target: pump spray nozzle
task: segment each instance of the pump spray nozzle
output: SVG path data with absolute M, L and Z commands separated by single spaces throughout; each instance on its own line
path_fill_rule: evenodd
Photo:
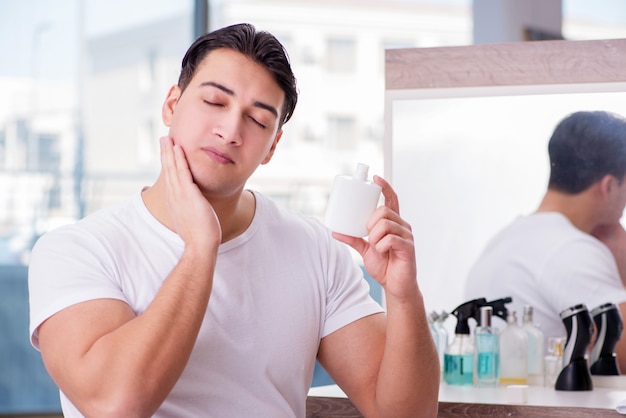
M 483 303 L 481 306 L 491 306 L 493 309 L 492 315 L 501 318 L 506 322 L 508 311 L 506 304 L 513 302 L 511 297 L 506 297 L 504 298 L 498 299 Z M 480 320 L 480 307 L 478 307 L 475 314 L 474 318 L 479 324 Z
M 477 315 L 479 315 L 480 306 L 484 306 L 487 302 L 485 298 L 480 298 L 468 301 L 460 305 L 452 311 L 452 315 L 454 315 L 457 319 L 457 324 L 455 330 L 455 334 L 465 334 L 469 335 L 470 331 L 468 321 L 471 317 L 477 320 Z

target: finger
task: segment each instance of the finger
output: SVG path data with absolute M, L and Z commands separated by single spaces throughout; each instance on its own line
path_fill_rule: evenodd
M 365 252 L 369 245 L 364 239 L 350 236 L 346 235 L 336 232 L 332 232 L 332 236 L 337 240 L 348 245 L 354 249 L 362 256 L 366 253 Z
M 382 189 L 382 193 L 385 199 L 385 206 L 397 213 L 399 213 L 399 203 L 397 195 L 391 186 L 386 180 L 379 176 L 375 175 L 373 178 L 374 182 L 379 185 Z
M 174 141 L 169 137 L 165 136 L 160 139 L 161 147 L 161 164 L 163 171 L 163 176 L 165 180 L 166 189 L 169 196 L 172 196 L 178 183 L 178 174 L 176 171 L 176 161 L 174 153 Z
M 167 169 L 167 168 L 172 166 L 172 147 L 173 143 L 170 137 L 165 136 L 160 138 L 161 163 L 163 169 Z
M 173 145 L 173 140 L 169 137 L 165 136 L 160 138 L 161 161 L 162 169 L 165 180 L 166 185 L 171 191 L 172 184 L 174 181 L 176 165 L 174 160 Z
M 413 236 L 410 225 L 405 222 L 391 211 L 389 209 L 387 213 L 394 215 L 398 219 L 380 218 L 374 225 L 370 231 L 368 242 L 372 245 L 376 245 L 376 243 L 384 239 L 388 236 L 394 236 L 404 240 L 413 240 Z
M 371 241 L 372 233 L 376 230 L 382 230 L 386 232 L 391 231 L 400 235 L 405 236 L 412 234 L 412 229 L 410 224 L 399 215 L 399 213 L 386 206 L 380 206 L 373 213 L 368 220 L 367 227 L 369 231 L 370 239 Z
M 187 159 L 183 149 L 180 145 L 175 144 L 173 147 L 174 157 L 176 168 L 177 174 L 182 178 L 186 180 L 191 180 L 191 175 Z

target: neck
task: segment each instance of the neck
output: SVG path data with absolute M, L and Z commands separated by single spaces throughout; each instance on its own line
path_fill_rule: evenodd
M 541 203 L 536 211 L 537 213 L 546 212 L 557 212 L 563 214 L 577 229 L 590 234 L 598 224 L 598 217 L 596 213 L 596 205 L 594 204 L 593 197 L 589 191 L 584 191 L 577 194 L 569 194 L 549 189 L 546 193 Z
M 222 231 L 222 243 L 226 242 L 243 233 L 251 223 L 254 216 L 256 203 L 253 193 L 242 189 L 233 194 L 223 197 L 216 197 L 204 195 L 204 197 L 212 206 L 219 220 Z M 144 203 L 149 211 L 158 221 L 171 230 L 175 232 L 174 224 L 167 207 L 167 199 L 164 179 L 160 176 L 153 185 L 142 192 L 142 196 Z

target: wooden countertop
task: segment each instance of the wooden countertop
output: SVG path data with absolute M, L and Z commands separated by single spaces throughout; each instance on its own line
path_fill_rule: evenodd
M 578 392 L 566 391 L 555 391 L 554 389 L 541 386 L 528 386 L 526 403 L 509 403 L 507 387 L 489 388 L 477 388 L 470 386 L 452 386 L 442 383 L 440 385 L 438 418 L 483 417 L 487 416 L 506 417 L 554 418 L 567 417 L 571 418 L 586 417 L 603 418 L 624 416 L 616 411 L 616 405 L 626 400 L 626 376 L 621 376 L 608 382 L 597 381 L 593 391 Z M 311 388 L 307 401 L 307 418 L 327 417 L 342 418 L 359 418 L 363 417 L 352 403 L 336 385 Z
M 439 402 L 438 418 L 482 418 L 487 416 L 500 417 L 551 418 L 576 418 L 591 417 L 598 418 L 611 417 L 615 418 L 623 416 L 614 409 L 586 408 L 582 407 L 560 407 L 548 406 L 497 404 L 463 403 L 458 402 Z M 309 396 L 307 400 L 307 407 L 306 418 L 364 418 L 348 398 Z

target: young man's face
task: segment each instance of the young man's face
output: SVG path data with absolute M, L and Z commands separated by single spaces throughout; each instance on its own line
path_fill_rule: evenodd
M 206 196 L 227 196 L 242 190 L 247 180 L 259 165 L 269 162 L 282 133 L 278 128 L 285 94 L 266 69 L 238 52 L 230 49 L 223 48 L 212 51 L 204 58 L 184 93 L 176 86 L 170 90 L 163 107 L 163 119 L 175 144 L 179 144 L 185 152 L 194 181 Z

